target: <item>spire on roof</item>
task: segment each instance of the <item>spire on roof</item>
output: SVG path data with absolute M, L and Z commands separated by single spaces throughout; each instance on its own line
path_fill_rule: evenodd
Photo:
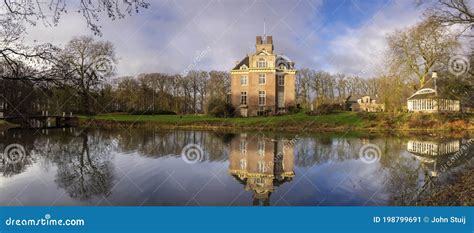
M 263 35 L 265 39 L 266 36 L 266 20 L 264 17 L 263 30 Z

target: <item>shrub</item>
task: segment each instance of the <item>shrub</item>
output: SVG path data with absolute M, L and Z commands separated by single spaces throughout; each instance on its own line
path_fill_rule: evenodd
M 288 109 L 288 113 L 293 114 L 299 113 L 301 110 L 301 106 L 300 108 L 299 103 L 296 107 L 294 106 L 289 106 Z
M 308 113 L 311 115 L 321 115 L 333 113 L 339 111 L 343 111 L 343 107 L 341 104 L 333 103 L 323 103 L 315 107 L 314 111 Z
M 411 128 L 430 128 L 435 126 L 436 122 L 435 116 L 434 114 L 414 113 L 409 120 L 408 125 Z
M 208 114 L 212 116 L 219 117 L 232 117 L 235 109 L 231 105 L 227 103 L 223 100 L 218 98 L 214 98 L 210 100 L 208 106 Z
M 364 112 L 357 112 L 357 116 L 361 118 L 362 119 L 366 120 L 373 121 L 377 120 L 377 116 L 380 115 L 376 113 Z

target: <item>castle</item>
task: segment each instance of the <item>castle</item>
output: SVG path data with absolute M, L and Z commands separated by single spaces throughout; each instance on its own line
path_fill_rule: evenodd
M 239 62 L 236 65 L 231 71 L 231 94 L 230 99 L 231 103 L 236 110 L 236 115 L 244 117 L 253 116 L 263 116 L 286 113 L 290 109 L 295 106 L 295 80 L 296 70 L 292 61 L 284 55 L 275 54 L 272 36 L 256 36 L 256 49 L 255 53 L 248 55 Z

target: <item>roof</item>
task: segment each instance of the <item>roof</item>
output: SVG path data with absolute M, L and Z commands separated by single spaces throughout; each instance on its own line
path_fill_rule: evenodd
M 431 88 L 424 88 L 420 90 L 419 90 L 409 97 L 408 99 L 430 99 L 435 98 L 438 96 L 436 90 L 435 90 Z
M 370 95 L 362 95 L 358 94 L 360 95 L 351 95 L 345 100 L 348 101 L 352 101 L 356 102 L 357 100 L 362 98 L 363 97 L 368 96 L 372 99 L 370 100 L 376 100 L 377 102 L 378 98 L 376 97 L 374 97 Z
M 429 99 L 438 98 L 455 100 L 459 100 L 460 99 L 454 96 L 440 95 L 439 94 L 435 89 L 429 88 L 424 88 L 417 91 L 408 98 L 408 100 L 415 99 Z
M 421 85 L 421 89 L 425 88 L 429 88 L 434 89 L 436 88 L 435 85 L 433 78 L 428 78 L 428 81 L 427 79 L 422 87 Z
M 282 64 L 283 64 L 289 69 L 294 69 L 294 63 L 291 59 L 286 56 L 281 54 L 276 56 L 276 67 L 278 67 Z
M 249 67 L 249 56 L 247 55 L 244 59 L 239 62 L 232 70 L 239 70 L 242 65 L 247 65 L 245 66 Z
M 287 68 L 288 69 L 294 69 L 294 62 L 291 61 L 287 56 L 283 55 L 277 55 L 276 58 L 276 66 L 279 67 L 279 65 L 284 64 Z M 248 55 L 240 61 L 232 70 L 240 70 L 241 66 L 245 65 L 248 67 L 250 67 L 249 61 L 249 57 Z

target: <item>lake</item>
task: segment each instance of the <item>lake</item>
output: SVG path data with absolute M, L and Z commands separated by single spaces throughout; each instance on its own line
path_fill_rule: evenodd
M 263 205 L 302 206 L 334 206 L 413 205 L 414 201 L 424 197 L 434 185 L 441 185 L 449 180 L 450 173 L 463 169 L 467 162 L 473 160 L 473 139 L 466 136 L 444 137 L 431 135 L 414 137 L 378 136 L 364 136 L 353 134 L 297 134 L 242 132 L 232 133 L 208 131 L 171 131 L 139 129 L 123 129 L 115 130 L 68 128 L 42 130 L 12 129 L 0 132 L 0 150 L 3 154 L 0 164 L 0 205 L 52 205 L 56 206 L 71 205 L 115 206 L 120 205 L 143 206 L 229 206 Z

